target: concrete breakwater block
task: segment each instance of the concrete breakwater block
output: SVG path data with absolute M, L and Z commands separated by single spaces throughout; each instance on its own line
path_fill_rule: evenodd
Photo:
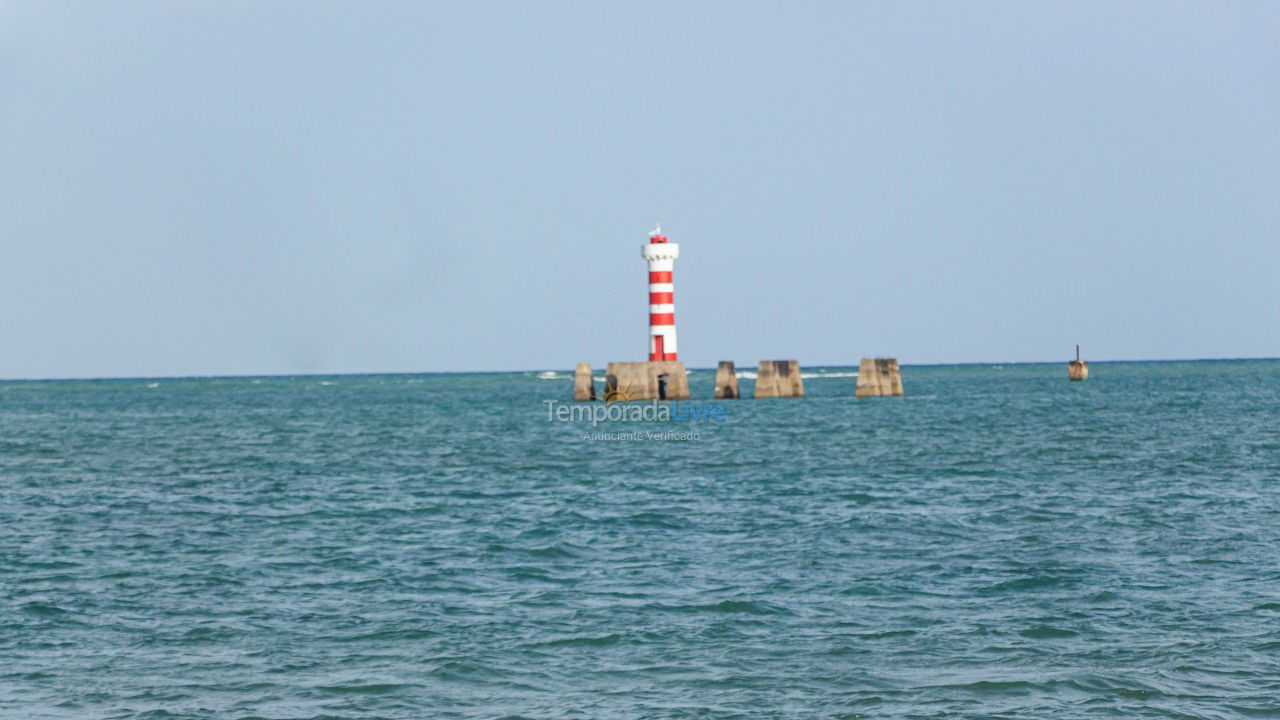
M 735 399 L 740 398 L 735 366 L 733 361 L 720 361 L 716 370 L 714 399 Z
M 1069 381 L 1086 381 L 1088 378 L 1088 361 L 1075 360 L 1077 361 L 1069 361 L 1068 372 Z
M 861 358 L 856 384 L 855 396 L 860 398 L 865 397 L 889 397 L 904 396 L 904 391 L 898 361 L 894 358 Z
M 785 360 L 783 361 L 763 361 L 759 363 L 754 395 L 755 398 L 797 398 L 804 397 L 803 382 L 797 360 Z
M 606 402 L 663 400 L 688 400 L 690 396 L 686 370 L 683 362 L 609 362 L 607 368 L 604 398 Z
M 1068 375 L 1070 381 L 1086 381 L 1088 378 L 1088 365 L 1087 361 L 1082 361 L 1080 355 L 1080 347 L 1077 343 L 1076 348 L 1076 359 L 1069 362 Z
M 573 398 L 575 402 L 588 401 L 593 401 L 597 399 L 591 368 L 589 364 L 585 363 L 580 363 L 576 365 L 574 383 L 574 394 Z

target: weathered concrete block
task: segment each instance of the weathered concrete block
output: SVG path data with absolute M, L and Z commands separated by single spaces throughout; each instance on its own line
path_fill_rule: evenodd
M 1088 363 L 1081 360 L 1080 351 L 1080 345 L 1076 344 L 1076 357 L 1074 361 L 1069 362 L 1068 375 L 1070 381 L 1086 381 L 1088 378 Z
M 1068 374 L 1070 381 L 1086 381 L 1088 378 L 1088 361 L 1075 360 L 1077 361 L 1069 361 Z
M 655 377 L 654 385 L 660 390 L 666 391 L 657 393 L 658 399 L 675 400 L 688 400 L 690 396 L 686 369 L 683 362 L 672 361 L 664 362 L 651 362 L 653 376 Z
M 585 363 L 578 363 L 575 370 L 574 391 L 574 401 L 576 402 L 597 400 L 593 377 L 590 365 Z
M 733 361 L 721 361 L 717 366 L 714 399 L 735 399 L 740 397 L 739 392 L 735 366 Z
M 899 365 L 897 360 L 893 358 L 862 358 L 856 382 L 855 396 L 860 398 L 865 397 L 888 397 L 903 396 L 904 392 Z
M 686 370 L 682 362 L 610 362 L 607 367 L 604 400 L 608 402 L 660 400 L 689 400 L 689 390 Z
M 803 382 L 797 360 L 786 360 L 784 361 L 763 361 L 759 363 L 754 395 L 755 398 L 794 398 L 804 397 Z

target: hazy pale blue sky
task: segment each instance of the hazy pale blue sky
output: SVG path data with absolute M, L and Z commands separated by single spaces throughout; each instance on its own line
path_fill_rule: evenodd
M 675 272 L 681 359 L 695 366 L 796 357 L 805 365 L 856 363 L 861 355 L 893 355 L 908 363 L 1066 359 L 1079 341 L 1092 359 L 1280 356 L 1280 81 L 1280 3 L 769 3 L 54 3 L 0 3 L 0 377 L 34 377 L 570 368 L 574 363 L 645 358 L 647 280 L 638 247 L 658 219 L 683 250 Z

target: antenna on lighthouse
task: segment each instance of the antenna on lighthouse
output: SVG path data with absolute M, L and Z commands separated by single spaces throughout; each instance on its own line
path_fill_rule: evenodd
M 654 237 L 661 236 L 662 232 L 660 222 L 658 222 L 654 230 L 649 233 L 649 237 Z

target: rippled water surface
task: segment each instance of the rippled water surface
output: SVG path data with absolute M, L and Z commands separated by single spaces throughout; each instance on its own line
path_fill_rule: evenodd
M 1064 365 L 905 367 L 906 399 L 854 400 L 847 367 L 806 379 L 805 400 L 727 401 L 724 423 L 551 423 L 543 400 L 569 398 L 572 380 L 563 373 L 0 383 L 0 718 L 1222 718 L 1280 716 L 1280 361 L 1094 364 L 1087 384 L 1067 383 Z M 595 440 L 589 433 L 674 430 L 695 434 L 688 440 Z M 710 395 L 710 371 L 691 376 L 694 395 Z

